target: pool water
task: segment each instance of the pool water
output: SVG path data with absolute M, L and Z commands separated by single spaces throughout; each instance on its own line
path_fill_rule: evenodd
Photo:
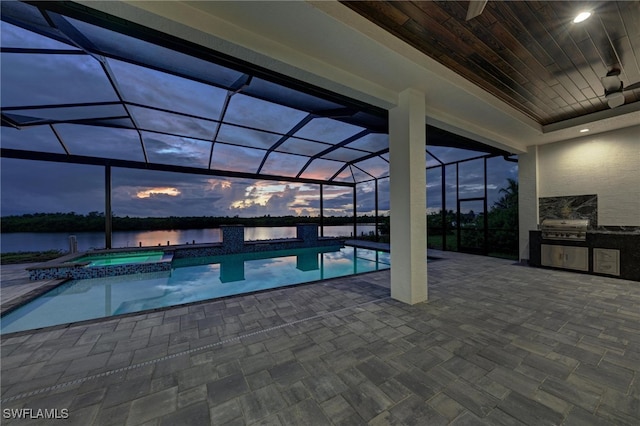
M 48 292 L 2 317 L 0 326 L 2 333 L 14 332 L 177 305 L 319 280 L 378 270 L 389 269 L 390 253 L 351 247 L 334 247 L 278 251 L 174 260 L 170 276 L 163 276 L 157 273 L 69 281 Z
M 87 255 L 74 260 L 74 262 L 90 262 L 89 266 L 100 266 L 119 265 L 137 263 L 143 263 L 154 262 L 162 260 L 164 252 L 152 251 L 154 252 L 115 253 L 102 255 Z

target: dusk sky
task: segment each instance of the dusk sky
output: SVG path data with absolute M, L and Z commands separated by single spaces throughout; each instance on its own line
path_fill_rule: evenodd
M 112 172 L 112 205 L 114 213 L 119 216 L 221 216 L 306 215 L 317 216 L 319 212 L 319 185 L 285 182 L 258 181 L 114 168 Z M 2 158 L 1 163 L 1 216 L 40 212 L 73 212 L 86 214 L 91 211 L 104 211 L 104 172 L 101 167 L 28 161 Z M 350 188 L 326 185 L 324 189 L 324 214 L 328 216 L 352 214 L 352 192 Z M 358 213 L 372 213 L 374 209 L 373 185 L 361 183 L 358 187 Z M 388 196 L 380 194 L 380 209 L 388 210 Z M 388 179 L 382 179 L 379 184 L 380 192 L 388 192 Z
M 70 154 L 139 161 L 174 165 L 267 174 L 325 180 L 339 172 L 345 163 L 379 151 L 388 145 L 388 136 L 380 133 L 364 134 L 346 146 L 327 151 L 336 144 L 363 134 L 364 127 L 321 116 L 308 120 L 308 112 L 241 93 L 232 94 L 227 109 L 223 107 L 228 91 L 223 88 L 243 77 L 242 73 L 78 21 L 67 20 L 101 48 L 136 55 L 136 59 L 198 77 L 198 81 L 143 67 L 119 59 L 103 58 L 103 64 L 95 57 L 84 54 L 74 45 L 51 39 L 2 21 L 2 48 L 35 49 L 58 49 L 56 53 L 2 52 L 2 111 L 21 125 L 21 130 L 2 126 L 1 147 L 64 154 L 66 149 Z M 206 216 L 319 215 L 319 185 L 216 177 L 118 168 L 112 168 L 112 211 L 119 216 Z M 102 167 L 1 158 L 1 216 L 40 212 L 104 212 L 104 171 Z M 355 167 L 348 167 L 336 176 L 337 181 L 359 182 L 379 177 L 379 209 L 381 214 L 389 213 L 388 159 L 388 153 L 357 163 L 368 175 Z M 353 214 L 352 189 L 327 185 L 324 189 L 324 216 Z M 287 93 L 300 104 L 331 110 L 343 106 L 254 78 L 246 90 Z M 517 165 L 498 158 L 489 167 L 489 206 L 496 200 L 508 177 L 517 178 Z M 481 160 L 460 167 L 460 198 L 478 196 L 482 178 Z M 373 181 L 357 185 L 358 214 L 374 214 Z M 429 194 L 429 211 L 441 208 L 439 171 L 427 174 Z M 449 148 L 433 147 L 433 151 L 444 162 L 479 155 Z M 449 172 L 447 208 L 455 208 L 455 174 Z M 92 119 L 93 125 L 64 123 L 73 119 Z M 286 135 L 285 141 L 272 151 L 268 151 Z M 434 161 L 427 158 L 426 166 Z
M 196 176 L 184 174 L 114 168 L 112 172 L 113 195 L 112 204 L 114 213 L 119 216 L 219 216 L 306 215 L 317 216 L 319 212 L 319 185 Z M 1 163 L 1 216 L 40 212 L 73 212 L 86 214 L 91 211 L 104 211 L 104 173 L 102 167 L 29 161 L 2 158 Z M 517 178 L 517 164 L 506 162 L 499 157 L 489 160 L 488 175 L 489 206 L 500 197 L 499 190 L 506 186 L 506 178 Z M 324 215 L 352 215 L 352 190 L 348 188 L 326 185 L 324 189 Z M 470 198 L 482 195 L 482 169 L 475 162 L 466 167 L 461 163 L 460 198 Z M 427 178 L 429 211 L 436 211 L 441 208 L 440 199 L 441 189 L 440 170 L 428 171 Z M 357 186 L 358 214 L 373 214 L 375 206 L 372 182 Z M 455 166 L 449 166 L 447 174 L 447 209 L 455 209 Z M 379 184 L 379 210 L 385 215 L 389 208 L 389 179 L 380 179 Z

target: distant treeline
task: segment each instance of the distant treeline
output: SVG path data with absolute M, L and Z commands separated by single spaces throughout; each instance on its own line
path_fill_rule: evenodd
M 320 223 L 320 217 L 292 216 L 285 216 L 277 217 L 267 216 L 251 218 L 233 217 L 129 217 L 112 216 L 113 231 L 171 230 L 176 229 L 194 229 L 215 228 L 221 225 L 270 226 L 293 226 L 299 223 Z M 105 224 L 104 212 L 91 212 L 86 215 L 72 213 L 43 213 L 27 214 L 19 216 L 5 216 L 1 218 L 1 233 L 20 232 L 100 232 L 104 230 Z M 353 217 L 345 216 L 340 217 L 333 216 L 324 218 L 324 225 L 348 225 L 353 224 Z M 375 223 L 374 216 L 358 216 L 357 223 Z

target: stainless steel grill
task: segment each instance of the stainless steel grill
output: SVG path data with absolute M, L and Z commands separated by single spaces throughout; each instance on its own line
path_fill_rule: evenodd
M 561 240 L 586 241 L 586 234 L 589 224 L 589 219 L 546 219 L 541 223 L 542 238 L 545 239 Z

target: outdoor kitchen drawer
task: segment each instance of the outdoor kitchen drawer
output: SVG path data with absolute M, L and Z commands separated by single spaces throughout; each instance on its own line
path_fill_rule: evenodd
M 581 247 L 541 244 L 541 265 L 562 268 L 584 271 L 589 271 L 589 259 L 588 255 L 589 249 L 586 247 Z
M 618 276 L 620 276 L 620 250 L 599 248 L 593 248 L 593 272 L 603 274 Z

